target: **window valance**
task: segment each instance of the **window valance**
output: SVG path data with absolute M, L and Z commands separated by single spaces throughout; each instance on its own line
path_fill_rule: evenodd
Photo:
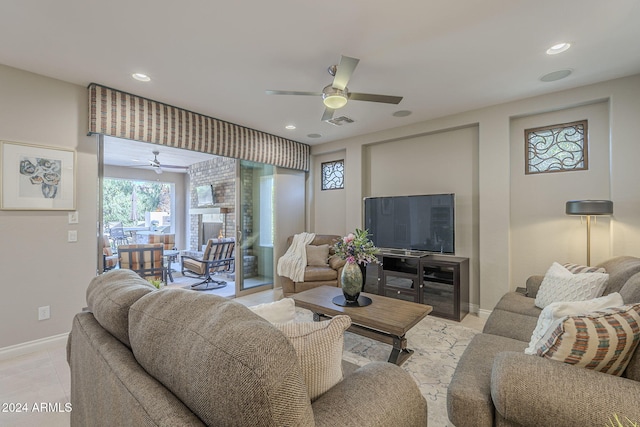
M 310 146 L 294 141 L 196 113 L 93 83 L 89 87 L 89 134 L 100 134 L 180 148 L 227 157 L 264 163 L 287 168 L 308 171 L 310 164 Z

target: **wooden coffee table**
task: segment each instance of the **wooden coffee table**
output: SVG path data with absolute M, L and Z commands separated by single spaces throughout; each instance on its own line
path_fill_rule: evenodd
M 352 324 L 348 331 L 392 345 L 393 348 L 388 361 L 400 365 L 411 356 L 413 350 L 408 349 L 405 334 L 409 330 L 432 311 L 432 306 L 405 301 L 367 293 L 360 293 L 372 300 L 372 304 L 364 307 L 342 307 L 331 302 L 333 298 L 343 294 L 340 287 L 321 286 L 295 294 L 291 296 L 297 306 L 311 310 L 316 321 L 338 315 L 347 315 L 352 319 Z

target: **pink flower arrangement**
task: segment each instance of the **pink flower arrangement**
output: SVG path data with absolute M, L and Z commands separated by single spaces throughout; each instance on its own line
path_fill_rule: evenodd
M 364 230 L 356 229 L 354 233 L 350 233 L 334 244 L 334 248 L 335 254 L 348 263 L 353 264 L 357 263 L 358 264 L 377 263 L 378 261 L 376 254 L 379 250 L 368 237 L 368 231 Z

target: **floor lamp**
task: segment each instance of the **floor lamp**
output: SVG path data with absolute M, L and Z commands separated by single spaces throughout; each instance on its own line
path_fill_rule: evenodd
M 570 201 L 566 202 L 566 215 L 578 215 L 586 217 L 587 227 L 587 266 L 590 266 L 590 239 L 591 217 L 599 215 L 609 215 L 613 214 L 613 202 L 608 200 L 580 200 L 576 201 Z

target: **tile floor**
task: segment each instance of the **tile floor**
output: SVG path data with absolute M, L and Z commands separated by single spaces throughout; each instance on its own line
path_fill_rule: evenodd
M 65 411 L 65 406 L 70 400 L 70 374 L 66 359 L 66 342 L 61 340 L 48 349 L 39 351 L 0 361 L 0 426 L 7 427 L 48 427 L 69 426 L 70 420 L 70 414 Z M 282 290 L 269 290 L 238 298 L 235 300 L 245 305 L 253 305 L 276 300 L 282 297 Z M 467 315 L 460 324 L 472 328 L 481 330 L 484 325 L 484 320 L 474 315 Z

